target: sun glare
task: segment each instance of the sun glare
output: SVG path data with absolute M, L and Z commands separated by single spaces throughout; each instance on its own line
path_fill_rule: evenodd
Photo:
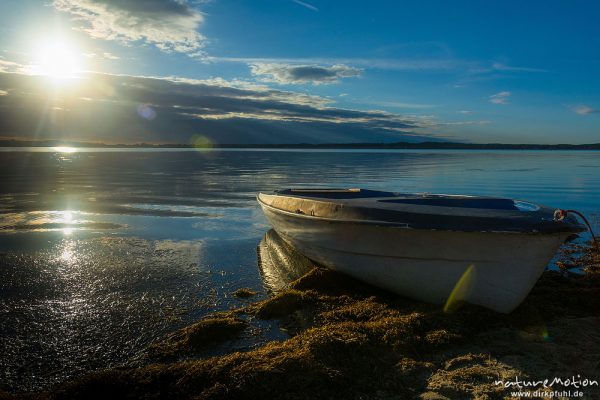
M 53 147 L 52 149 L 57 152 L 64 153 L 73 153 L 77 151 L 78 150 L 74 147 L 60 146 L 56 147 Z
M 46 41 L 41 45 L 37 51 L 37 59 L 33 69 L 36 74 L 47 76 L 55 80 L 59 80 L 72 77 L 82 70 L 81 56 L 77 50 L 69 43 L 63 40 Z
M 63 219 L 62 217 L 64 223 L 72 223 L 73 221 L 73 215 L 71 211 L 64 211 L 62 214 Z

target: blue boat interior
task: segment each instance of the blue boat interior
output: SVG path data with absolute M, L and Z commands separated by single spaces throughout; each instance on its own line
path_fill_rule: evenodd
M 399 199 L 379 200 L 380 202 L 389 203 L 397 203 L 449 207 L 470 208 L 485 209 L 508 210 L 519 210 L 514 201 L 510 199 L 496 198 L 459 197 L 441 197 L 436 197 L 413 198 Z
M 531 211 L 536 209 L 535 205 L 531 204 L 531 209 L 520 207 L 513 199 L 461 196 L 427 195 L 401 194 L 393 192 L 358 189 L 322 189 L 318 188 L 310 189 L 288 189 L 277 191 L 277 194 L 284 195 L 297 196 L 327 199 L 356 199 L 383 198 L 378 202 L 387 203 L 409 204 L 418 205 L 463 208 L 471 208 L 497 210 Z
M 322 188 L 324 189 L 317 188 L 305 189 L 299 188 L 297 189 L 285 189 L 276 191 L 277 194 L 282 195 L 308 197 L 332 199 L 354 199 L 365 198 L 388 197 L 394 197 L 398 196 L 398 193 L 361 189 L 332 189 Z

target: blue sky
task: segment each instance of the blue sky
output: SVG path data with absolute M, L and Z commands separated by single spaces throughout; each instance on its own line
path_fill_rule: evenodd
M 225 143 L 378 142 L 436 140 L 517 143 L 600 143 L 600 3 L 589 1 L 470 1 L 358 2 L 311 0 L 235 1 L 215 0 L 202 2 L 111 0 L 6 1 L 0 4 L 0 105 L 0 137 L 119 142 L 189 142 L 199 139 Z

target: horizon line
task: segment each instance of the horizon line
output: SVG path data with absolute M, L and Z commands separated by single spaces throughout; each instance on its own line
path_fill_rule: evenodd
M 571 144 L 567 143 L 546 144 L 532 143 L 499 143 L 495 142 L 485 143 L 443 142 L 432 141 L 410 142 L 401 141 L 397 142 L 375 142 L 309 143 L 214 143 L 206 142 L 198 144 L 176 143 L 148 143 L 144 142 L 132 143 L 121 143 L 113 144 L 100 142 L 66 141 L 54 139 L 40 140 L 0 139 L 0 147 L 74 147 L 91 148 L 95 147 L 102 148 L 197 148 L 201 149 L 218 148 L 322 148 L 386 149 L 467 149 L 551 149 L 567 149 L 600 150 L 600 142 L 596 143 Z

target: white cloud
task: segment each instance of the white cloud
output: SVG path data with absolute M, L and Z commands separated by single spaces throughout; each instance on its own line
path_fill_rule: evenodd
M 460 110 L 458 111 L 457 112 L 464 115 L 469 115 L 473 113 L 473 111 L 469 110 Z
M 342 64 L 330 66 L 312 65 L 302 65 L 278 63 L 254 63 L 250 65 L 252 74 L 256 76 L 260 76 L 262 81 L 283 84 L 302 84 L 306 83 L 315 84 L 326 84 L 337 83 L 340 79 L 359 76 L 363 70 L 358 68 L 355 68 Z
M 410 103 L 405 102 L 383 101 L 378 102 L 372 102 L 368 103 L 380 106 L 387 107 L 403 109 L 426 109 L 438 107 L 432 104 Z
M 502 91 L 489 97 L 489 101 L 494 104 L 507 104 L 510 96 L 511 96 L 511 92 L 506 91 Z
M 53 4 L 56 9 L 73 15 L 81 30 L 96 38 L 119 41 L 123 43 L 142 41 L 153 45 L 162 50 L 189 53 L 195 52 L 202 47 L 203 37 L 196 31 L 204 19 L 201 13 L 188 5 L 185 1 L 169 0 L 147 0 L 143 1 L 125 0 L 54 0 Z
M 538 68 L 527 67 L 513 66 L 512 66 L 497 62 L 493 62 L 491 68 L 494 70 L 500 71 L 519 72 L 547 72 L 546 70 Z
M 104 52 L 103 54 L 104 58 L 112 60 L 117 60 L 121 58 L 109 52 Z
M 292 0 L 293 2 L 318 13 L 319 9 L 313 5 L 302 1 L 300 0 Z
M 580 115 L 587 115 L 596 113 L 600 113 L 600 109 L 596 109 L 588 106 L 586 105 L 579 105 L 571 108 L 576 113 Z
M 447 122 L 443 122 L 439 123 L 439 125 L 446 126 L 457 126 L 478 125 L 484 125 L 491 124 L 491 121 L 487 120 L 474 120 L 472 121 L 463 121 Z
M 0 58 L 0 72 L 14 73 L 15 72 L 24 72 L 25 67 L 23 65 L 16 62 L 5 60 Z

